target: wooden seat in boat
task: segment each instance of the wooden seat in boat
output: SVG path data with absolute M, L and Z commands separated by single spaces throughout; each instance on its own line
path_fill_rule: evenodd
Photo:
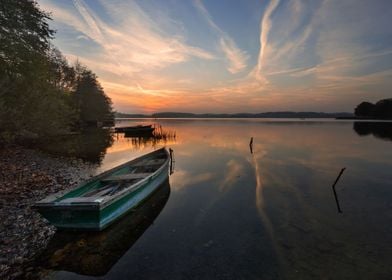
M 119 181 L 132 180 L 139 179 L 143 179 L 153 173 L 129 173 L 131 174 L 115 175 L 111 176 L 107 178 L 101 180 L 101 181 L 106 182 Z
M 150 160 L 145 160 L 140 162 L 133 165 L 131 166 L 138 167 L 148 166 L 155 165 L 161 165 L 167 160 L 165 159 L 152 159 Z
M 98 197 L 94 196 L 90 196 L 92 197 L 78 197 L 68 198 L 61 201 L 61 203 L 65 205 L 68 204 L 88 203 L 97 202 Z

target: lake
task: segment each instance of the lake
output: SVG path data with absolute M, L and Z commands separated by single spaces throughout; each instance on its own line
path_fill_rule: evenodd
M 105 279 L 392 279 L 392 123 L 354 123 L 350 121 L 318 120 L 230 119 L 163 119 L 157 120 L 123 120 L 117 122 L 117 126 L 154 123 L 169 136 L 160 139 L 128 138 L 121 134 L 115 135 L 100 154 L 95 173 L 99 173 L 164 145 L 174 150 L 173 172 L 165 186 L 138 210 L 127 217 L 107 233 L 93 236 L 85 235 L 58 235 L 53 242 L 53 255 L 49 257 L 53 270 L 48 277 L 55 279 L 89 279 L 98 276 Z M 61 255 L 68 250 L 73 251 L 63 267 Z M 335 195 L 332 186 L 342 168 L 346 168 L 336 185 Z M 248 146 L 253 136 L 253 147 Z M 75 241 L 64 242 L 68 238 Z

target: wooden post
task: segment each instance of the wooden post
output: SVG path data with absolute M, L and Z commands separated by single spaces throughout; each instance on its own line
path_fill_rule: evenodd
M 169 148 L 170 158 L 170 174 L 171 176 L 174 172 L 173 159 L 173 149 Z
M 253 137 L 251 137 L 249 145 L 251 154 L 253 154 Z
M 334 194 L 335 199 L 337 206 L 339 214 L 340 213 L 342 213 L 339 202 L 337 194 L 335 188 L 335 186 L 343 173 L 344 172 L 346 168 L 342 168 L 334 183 L 332 187 Z

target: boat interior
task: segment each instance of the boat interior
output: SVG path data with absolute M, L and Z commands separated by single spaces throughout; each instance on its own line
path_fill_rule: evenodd
M 101 202 L 105 199 L 103 198 L 112 196 L 125 189 L 132 189 L 137 190 L 139 186 L 137 183 L 151 175 L 161 167 L 165 162 L 167 158 L 166 153 L 160 153 L 151 158 L 146 158 L 128 165 L 126 165 L 119 169 L 89 184 L 82 190 L 74 193 L 72 192 L 58 200 L 64 203 L 74 203 Z

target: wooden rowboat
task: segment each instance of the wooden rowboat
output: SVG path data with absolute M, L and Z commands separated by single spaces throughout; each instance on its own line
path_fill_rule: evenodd
M 170 156 L 165 147 L 155 151 L 138 158 L 130 161 L 96 176 L 72 190 L 65 193 L 58 193 L 48 197 L 38 202 L 34 205 L 38 212 L 59 229 L 101 230 L 105 228 L 149 197 L 168 176 L 168 172 L 170 161 Z
M 125 133 L 139 135 L 148 134 L 152 134 L 155 128 L 150 125 L 136 125 L 138 126 L 122 127 L 117 127 L 115 128 L 115 132 L 120 133 Z
M 37 258 L 37 263 L 46 269 L 61 271 L 68 271 L 83 275 L 94 276 L 103 276 L 107 274 L 118 261 L 133 245 L 143 234 L 159 215 L 168 200 L 170 193 L 170 186 L 168 178 L 161 184 L 153 194 L 140 205 L 105 230 L 97 232 L 76 231 L 72 232 L 57 231 L 44 250 Z

